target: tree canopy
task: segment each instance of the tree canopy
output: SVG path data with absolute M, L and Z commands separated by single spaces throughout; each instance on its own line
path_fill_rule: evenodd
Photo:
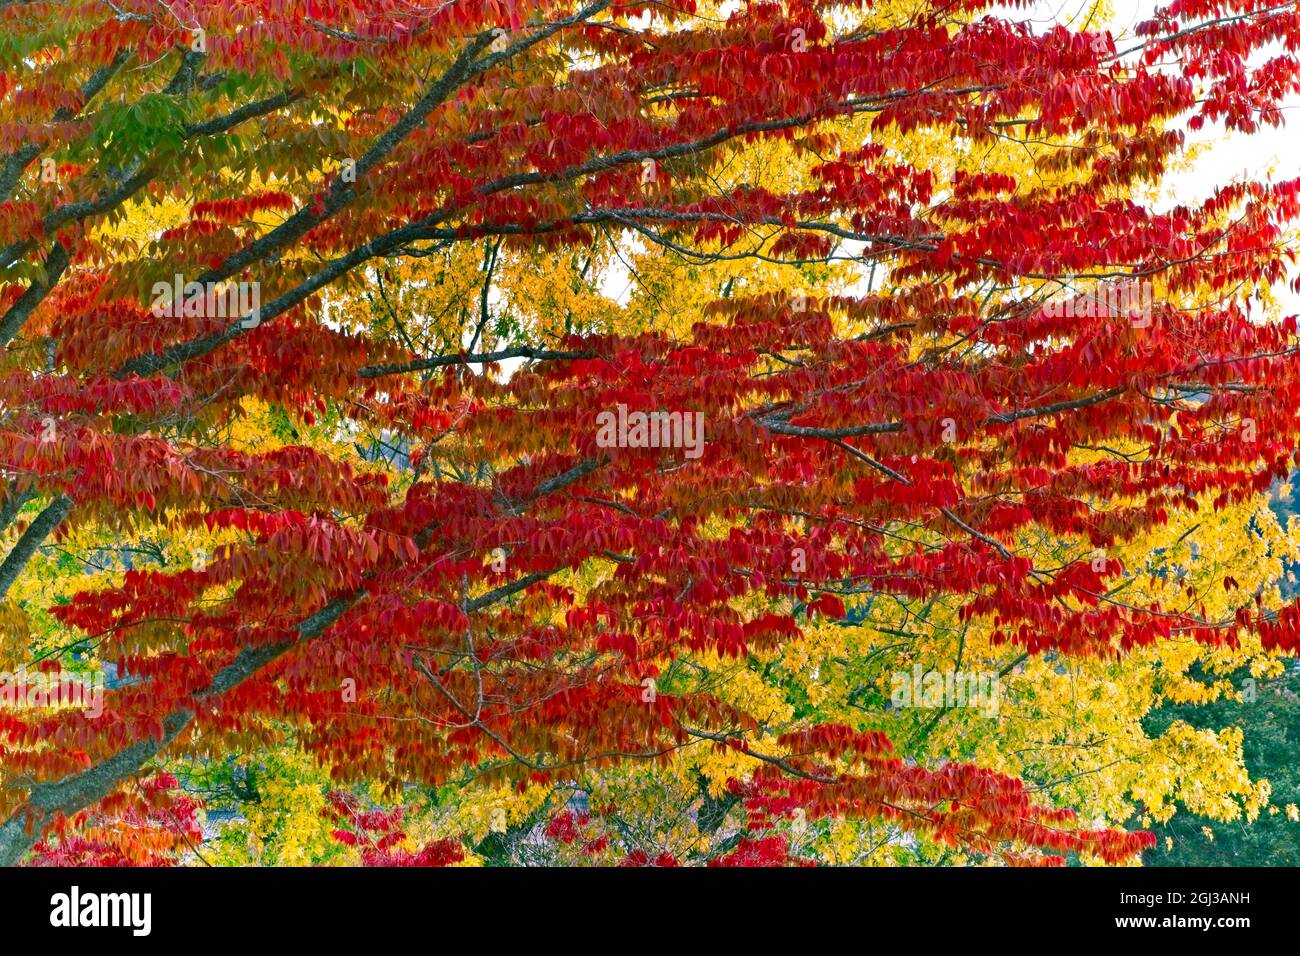
M 1293 279 L 1300 180 L 1221 183 L 1204 202 L 1162 203 L 1157 188 L 1186 158 L 1186 132 L 1212 123 L 1243 134 L 1283 122 L 1282 102 L 1300 88 L 1300 4 L 1178 0 L 1123 40 L 1093 25 L 1041 27 L 983 2 L 404 1 L 400 3 L 0 0 L 0 474 L 4 480 L 4 664 L 107 680 L 103 712 L 1 708 L 0 860 L 161 862 L 185 851 L 198 833 L 190 779 L 249 787 L 223 760 L 259 751 L 337 787 L 313 812 L 369 862 L 446 864 L 480 852 L 519 855 L 505 837 L 542 827 L 552 852 L 629 863 L 855 861 L 865 826 L 898 853 L 1025 863 L 1133 860 L 1156 839 L 1128 816 L 1264 805 L 1241 766 L 1240 741 L 1179 723 L 1152 737 L 1141 721 L 1157 704 L 1236 693 L 1212 675 L 1276 673 L 1300 637 L 1277 583 L 1297 546 L 1265 501 L 1294 468 L 1300 413 L 1295 316 L 1279 316 L 1272 289 Z M 414 833 L 401 807 L 366 812 L 354 789 L 395 806 L 412 788 L 479 795 L 448 831 Z M 953 713 L 952 675 L 974 673 L 1001 697 Z M 1179 757 L 1205 780 L 1134 772 Z M 917 697 L 937 667 L 950 676 L 935 705 Z M 603 294 L 611 273 L 629 277 L 622 301 Z M 590 802 L 585 811 L 554 800 L 567 787 Z M 691 850 L 673 849 L 689 815 Z

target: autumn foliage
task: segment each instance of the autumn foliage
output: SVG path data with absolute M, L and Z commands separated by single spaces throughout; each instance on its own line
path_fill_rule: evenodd
M 743 807 L 744 831 L 711 865 L 802 864 L 780 821 L 884 820 L 899 831 L 1010 863 L 1129 862 L 1153 840 L 1139 829 L 1097 828 L 1008 774 L 960 762 L 918 763 L 882 732 L 794 718 L 780 727 L 673 665 L 696 657 L 736 660 L 799 644 L 810 627 L 839 622 L 861 601 L 944 602 L 1017 654 L 1113 659 L 1169 640 L 1293 653 L 1300 644 L 1300 607 L 1275 608 L 1226 579 L 1230 613 L 1209 616 L 1196 589 L 1172 606 L 1124 590 L 1147 571 L 1113 556 L 1186 512 L 1254 501 L 1292 472 L 1300 427 L 1296 317 L 1263 318 L 1259 293 L 1293 278 L 1300 179 L 1224 184 L 1202 202 L 1160 206 L 1145 191 L 1183 158 L 1185 132 L 1213 123 L 1243 133 L 1282 123 L 1281 102 L 1300 88 L 1300 4 L 1193 0 L 1167 5 L 1123 49 L 1109 32 L 1037 26 L 976 0 L 919 4 L 905 15 L 859 3 L 739 2 L 720 17 L 689 0 L 298 2 L 0 0 L 0 464 L 7 526 L 0 589 L 9 594 L 43 550 L 86 528 L 115 542 L 204 541 L 211 552 L 120 564 L 85 590 L 42 606 L 60 637 L 20 649 L 48 670 L 112 671 L 104 714 L 0 708 L 0 861 L 157 863 L 197 841 L 193 798 L 155 769 L 167 761 L 217 760 L 285 738 L 331 769 L 330 828 L 371 865 L 449 865 L 466 856 L 455 840 L 408 841 L 401 809 L 363 808 L 347 787 L 539 786 L 594 770 L 664 766 L 692 746 L 744 759 L 725 792 Z M 549 261 L 608 247 L 612 237 L 699 263 L 762 262 L 788 270 L 785 290 L 732 285 L 678 328 L 559 327 L 510 335 L 474 322 L 436 354 L 360 305 L 401 265 L 470 248 Z M 983 149 L 1008 136 L 1048 144 L 1022 176 L 956 171 L 946 178 L 884 140 L 932 132 Z M 598 443 L 597 416 L 617 410 L 703 414 L 704 451 Z M 628 866 L 689 862 L 619 835 L 595 804 L 585 815 L 560 807 L 540 825 L 547 839 L 595 854 L 614 844 Z M 175 276 L 202 286 L 257 284 L 254 316 L 156 306 Z M 805 270 L 844 256 L 889 278 L 856 292 L 820 288 Z M 734 172 L 761 148 L 785 149 L 803 165 L 795 183 Z M 363 434 L 400 446 L 400 466 L 356 453 Z M 249 441 L 247 427 L 269 408 L 283 441 Z

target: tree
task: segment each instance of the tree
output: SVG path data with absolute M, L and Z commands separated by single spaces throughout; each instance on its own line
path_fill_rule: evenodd
M 846 597 L 940 602 L 1017 654 L 1114 655 L 1175 635 L 1214 647 L 1254 631 L 1266 649 L 1294 650 L 1296 611 L 1241 592 L 1226 614 L 1123 596 L 1123 547 L 1184 511 L 1245 503 L 1289 472 L 1296 442 L 1295 322 L 1254 323 L 1249 300 L 1286 275 L 1299 183 L 1227 185 L 1202 205 L 1159 212 L 1132 196 L 1180 155 L 1175 122 L 1280 123 L 1279 100 L 1296 89 L 1297 6 L 1173 4 L 1145 26 L 1136 49 L 1119 51 L 1107 33 L 1031 30 L 966 1 L 861 17 L 851 4 L 747 3 L 723 20 L 688 4 L 427 3 L 371 11 L 196 3 L 187 21 L 142 3 L 2 3 L 0 18 L 25 25 L 3 49 L 5 223 L 0 246 L 7 521 L 32 510 L 0 565 L 0 591 L 11 588 L 43 542 L 92 524 L 127 539 L 212 534 L 212 560 L 136 569 L 49 612 L 82 635 L 46 657 L 115 667 L 105 715 L 0 713 L 7 740 L 0 859 L 11 864 L 67 816 L 96 821 L 97 806 L 163 755 L 223 755 L 265 742 L 284 723 L 343 780 L 439 786 L 467 771 L 488 786 L 567 779 L 585 769 L 663 759 L 695 741 L 739 756 L 734 792 L 755 813 L 884 820 L 919 837 L 1019 862 L 1075 852 L 1116 862 L 1151 844 L 1149 834 L 1086 828 L 1008 775 L 966 764 L 908 765 L 881 732 L 805 719 L 783 729 L 671 671 L 685 652 L 731 657 L 797 643 L 813 621 L 844 618 Z M 681 329 L 588 331 L 481 348 L 483 329 L 428 355 L 399 320 L 354 327 L 331 318 L 332 298 L 377 292 L 394 260 L 455 256 L 613 254 L 612 229 L 704 263 L 757 258 L 815 268 L 847 254 L 888 272 L 889 287 L 853 294 L 728 292 Z M 982 144 L 1010 136 L 1062 144 L 1037 167 L 1079 174 L 1068 182 L 958 171 L 946 182 L 885 146 L 889 134 L 924 129 Z M 381 430 L 405 470 L 301 444 L 258 450 L 233 435 L 253 415 L 288 429 Z M 779 140 L 809 159 L 807 179 L 778 190 L 728 173 L 750 144 Z M 785 861 L 784 848 L 761 840 L 726 850 L 725 862 Z M 119 229 L 142 204 L 167 227 L 144 241 Z M 1254 66 L 1250 55 L 1279 39 L 1289 54 Z M 1038 564 L 1042 539 L 1063 542 L 1059 561 Z M 849 139 L 858 121 L 880 137 Z
M 1266 681 L 1251 677 L 1248 672 L 1237 675 L 1237 682 L 1245 692 L 1240 701 L 1222 701 L 1200 706 L 1187 705 L 1155 713 L 1152 721 L 1186 720 L 1203 730 L 1204 726 L 1238 728 L 1249 772 L 1268 779 L 1270 801 L 1266 812 L 1260 813 L 1258 807 L 1238 807 L 1233 814 L 1208 819 L 1194 815 L 1180 815 L 1155 829 L 1159 843 L 1143 857 L 1147 865 L 1203 866 L 1294 865 L 1300 858 L 1300 784 L 1292 759 L 1300 726 L 1300 708 L 1296 701 L 1297 674 L 1293 666 L 1277 677 Z

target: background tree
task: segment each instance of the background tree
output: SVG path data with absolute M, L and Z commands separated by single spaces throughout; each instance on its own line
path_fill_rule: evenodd
M 1270 800 L 1267 810 L 1256 817 L 1245 808 L 1226 819 L 1181 813 L 1156 828 L 1157 846 L 1143 855 L 1147 866 L 1295 866 L 1300 857 L 1300 789 L 1294 757 L 1300 726 L 1300 708 L 1297 704 L 1297 675 L 1293 666 L 1281 675 L 1265 681 L 1252 678 L 1246 672 L 1236 676 L 1245 693 L 1242 700 L 1166 708 L 1151 715 L 1156 725 L 1182 719 L 1197 727 L 1240 733 L 1246 767 L 1252 775 L 1269 780 Z

